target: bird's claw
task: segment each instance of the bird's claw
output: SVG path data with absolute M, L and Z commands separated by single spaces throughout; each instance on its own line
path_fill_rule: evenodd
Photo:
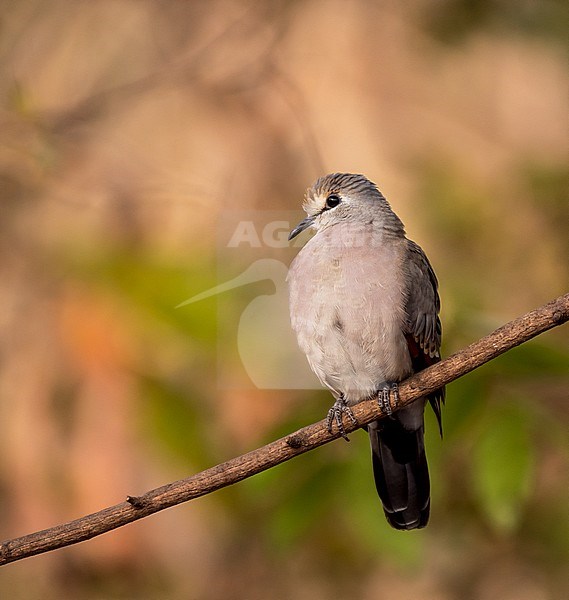
M 335 421 L 339 433 L 346 441 L 350 441 L 346 434 L 343 422 L 343 414 L 346 414 L 352 423 L 356 426 L 357 421 L 351 409 L 347 404 L 343 396 L 340 396 L 329 410 L 327 415 L 326 424 L 328 432 L 332 434 L 332 426 Z
M 383 388 L 379 390 L 377 395 L 378 403 L 381 408 L 382 412 L 390 416 L 399 403 L 399 392 L 397 383 L 389 383 L 391 384 L 386 384 Z M 391 395 L 393 395 L 393 404 L 391 401 Z

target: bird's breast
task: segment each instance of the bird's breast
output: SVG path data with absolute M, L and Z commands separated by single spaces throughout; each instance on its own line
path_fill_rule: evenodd
M 398 381 L 411 372 L 410 358 L 403 332 L 405 295 L 403 269 L 403 247 L 398 240 L 373 246 L 366 244 L 347 244 L 333 232 L 324 231 L 312 238 L 297 256 L 289 272 L 291 322 L 297 336 L 300 348 L 305 352 L 311 366 L 322 382 L 336 393 L 343 393 L 349 400 L 357 401 L 370 396 L 386 381 Z

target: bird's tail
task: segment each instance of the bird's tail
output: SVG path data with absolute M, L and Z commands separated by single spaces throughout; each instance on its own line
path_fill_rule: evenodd
M 377 490 L 382 502 L 386 518 L 392 527 L 402 530 L 408 530 L 425 527 L 428 523 L 430 508 L 430 482 L 424 444 L 424 427 L 421 409 L 420 419 L 411 428 L 403 409 L 390 417 L 371 423 L 368 427 L 371 443 L 374 478 Z

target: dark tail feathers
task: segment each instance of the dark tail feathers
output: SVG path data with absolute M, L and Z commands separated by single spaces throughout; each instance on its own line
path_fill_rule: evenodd
M 412 430 L 404 428 L 396 414 L 392 416 L 373 423 L 368 426 L 371 442 L 374 478 L 377 490 L 382 502 L 386 517 L 391 526 L 400 530 L 408 530 L 425 527 L 429 521 L 430 503 L 430 486 L 428 468 L 424 445 L 424 425 Z

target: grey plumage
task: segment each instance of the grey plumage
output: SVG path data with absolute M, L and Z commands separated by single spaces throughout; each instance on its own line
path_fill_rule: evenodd
M 378 394 L 417 371 L 440 360 L 441 328 L 438 312 L 440 307 L 435 274 L 426 256 L 417 244 L 406 238 L 403 225 L 377 187 L 362 175 L 336 173 L 319 178 L 307 191 L 303 207 L 308 216 L 291 233 L 291 238 L 310 226 L 317 234 L 308 241 L 293 262 L 288 274 L 291 322 L 301 348 L 322 384 L 330 390 L 336 401 L 330 413 L 343 433 L 341 413 L 351 414 L 349 406 Z M 388 521 L 397 529 L 413 529 L 425 526 L 428 520 L 430 500 L 429 479 L 423 440 L 423 416 L 426 399 L 422 399 L 369 426 L 375 481 Z M 428 398 L 440 422 L 440 407 L 445 392 L 441 389 Z

